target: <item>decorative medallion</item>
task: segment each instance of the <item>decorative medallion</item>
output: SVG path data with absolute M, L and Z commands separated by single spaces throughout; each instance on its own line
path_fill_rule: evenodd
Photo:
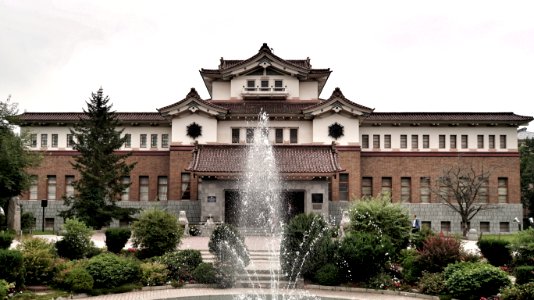
M 194 139 L 202 135 L 202 127 L 198 124 L 194 122 L 187 126 L 187 136 L 188 136 Z
M 344 135 L 344 127 L 336 122 L 336 123 L 333 124 L 329 126 L 329 136 L 337 140 L 340 137 Z

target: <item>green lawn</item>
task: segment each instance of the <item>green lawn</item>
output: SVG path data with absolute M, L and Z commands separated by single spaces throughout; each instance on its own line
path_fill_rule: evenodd
M 482 239 L 489 238 L 493 238 L 506 240 L 510 242 L 513 242 L 516 238 L 517 234 L 483 234 L 482 237 Z

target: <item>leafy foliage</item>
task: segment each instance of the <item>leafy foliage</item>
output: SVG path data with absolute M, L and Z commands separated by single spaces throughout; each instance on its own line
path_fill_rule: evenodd
M 92 290 L 94 285 L 94 281 L 92 277 L 86 269 L 80 267 L 76 267 L 67 272 L 65 276 L 63 285 L 67 290 L 80 293 L 81 292 L 86 292 Z
M 73 149 L 78 151 L 80 155 L 74 156 L 73 168 L 80 173 L 80 179 L 73 183 L 76 192 L 74 196 L 65 199 L 65 204 L 71 207 L 59 214 L 65 218 L 76 216 L 90 226 L 96 229 L 109 225 L 113 219 L 128 219 L 138 210 L 118 207 L 115 202 L 118 197 L 129 185 L 122 182 L 122 178 L 128 176 L 135 165 L 126 163 L 126 158 L 131 154 L 120 154 L 115 152 L 124 144 L 126 138 L 121 136 L 122 130 L 117 130 L 118 122 L 115 112 L 110 110 L 113 105 L 109 105 L 109 97 L 104 97 L 102 88 L 96 93 L 92 93 L 92 97 L 87 103 L 87 109 L 84 109 L 84 115 L 73 128 L 71 132 L 75 138 Z
M 534 190 L 531 185 L 534 184 L 534 139 L 526 139 L 519 149 L 520 157 L 521 193 L 521 199 L 523 204 L 532 210 L 534 207 Z
M 534 282 L 534 266 L 519 266 L 514 269 L 514 274 L 516 277 L 516 284 L 522 284 L 530 282 Z
M 315 273 L 314 281 L 321 285 L 332 286 L 337 285 L 341 282 L 340 277 L 340 271 L 338 267 L 334 264 L 330 263 L 327 263 L 318 269 L 316 275 Z
M 211 263 L 201 263 L 193 270 L 192 275 L 194 280 L 199 283 L 209 284 L 216 283 L 217 278 L 216 277 L 217 272 L 215 269 L 214 265 Z
M 52 279 L 56 270 L 55 271 L 56 252 L 53 244 L 43 239 L 32 237 L 23 240 L 16 248 L 22 253 L 25 267 L 25 282 L 28 284 L 48 284 Z
M 530 265 L 534 266 L 534 228 L 530 228 L 527 230 L 521 231 L 516 234 L 516 238 L 511 242 L 511 249 L 514 254 L 513 260 L 515 265 Z
M 105 241 L 108 251 L 118 254 L 125 246 L 127 242 L 131 235 L 131 230 L 128 228 L 108 228 L 105 232 L 106 239 Z
M 509 248 L 510 242 L 506 240 L 495 238 L 483 238 L 477 242 L 477 244 L 483 256 L 487 259 L 489 263 L 495 266 L 499 266 L 508 265 L 512 261 L 512 257 L 511 252 Z
M 36 223 L 34 216 L 32 212 L 23 212 L 21 216 L 21 229 L 26 232 L 32 230 L 36 226 L 35 222 Z
M 127 283 L 133 283 L 138 282 L 141 276 L 141 270 L 139 262 L 134 260 L 135 259 L 121 257 L 111 253 L 105 253 L 94 257 L 89 260 L 85 268 L 94 280 L 94 288 L 111 288 L 120 286 Z
M 21 252 L 16 250 L 10 250 L 0 249 L 0 278 L 4 279 L 8 282 L 15 282 L 17 287 L 21 287 L 24 283 L 24 274 L 25 274 L 23 257 Z
M 460 241 L 457 238 L 441 235 L 431 236 L 427 238 L 423 245 L 423 249 L 419 252 L 419 256 L 417 259 L 417 263 L 420 269 L 430 272 L 441 272 L 448 264 L 460 261 L 462 257 L 462 250 Z
M 368 199 L 355 202 L 349 211 L 350 219 L 350 230 L 357 232 L 364 232 L 379 236 L 387 236 L 394 247 L 394 252 L 390 255 L 395 255 L 408 246 L 411 228 L 411 223 L 408 212 L 405 208 L 395 203 L 391 203 L 389 195 L 382 195 L 377 197 L 373 197 Z
M 487 297 L 495 295 L 499 292 L 500 289 L 506 287 L 511 284 L 510 280 L 505 272 L 498 268 L 486 263 L 473 263 L 461 262 L 447 267 L 444 272 L 445 284 L 450 294 L 459 299 L 480 299 L 480 297 Z
M 201 263 L 202 263 L 202 259 L 200 251 L 191 249 L 188 249 L 179 251 L 169 252 L 158 258 L 155 260 L 166 266 L 168 273 L 168 278 L 172 280 L 181 280 L 188 281 L 192 279 L 192 273 L 195 268 Z
M 156 262 L 147 262 L 140 265 L 141 269 L 141 283 L 145 286 L 159 286 L 164 285 L 167 281 L 168 273 L 167 267 L 163 264 Z
M 419 253 L 416 249 L 403 249 L 401 251 L 399 259 L 401 263 L 402 269 L 402 275 L 405 281 L 410 283 L 414 283 L 418 280 L 422 273 L 422 267 L 417 261 Z
M 517 285 L 503 289 L 502 293 L 501 294 L 501 299 L 506 300 L 529 300 L 534 299 L 534 282 L 530 282 L 525 284 Z
M 183 229 L 178 224 L 176 217 L 164 211 L 156 209 L 149 209 L 142 212 L 138 219 L 132 225 L 132 244 L 140 249 L 140 256 L 147 257 L 160 256 L 167 252 L 174 251 L 179 243 L 183 234 Z
M 235 227 L 228 224 L 221 224 L 214 229 L 211 236 L 208 244 L 209 252 L 215 255 L 216 259 L 221 262 L 226 262 L 238 268 L 244 268 L 248 265 L 250 261 L 247 249 L 244 240 L 244 238 Z
M 14 240 L 15 236 L 14 234 L 8 231 L 4 231 L 0 232 L 0 249 L 9 249 L 11 245 L 13 240 Z
M 421 293 L 431 295 L 440 295 L 448 293 L 446 287 L 443 283 L 444 281 L 444 277 L 443 273 L 435 273 L 423 272 L 418 285 Z
M 305 279 L 313 279 L 316 271 L 334 257 L 330 255 L 336 251 L 327 252 L 331 244 L 331 233 L 326 222 L 320 215 L 314 214 L 300 214 L 291 219 L 284 229 L 281 243 L 280 256 L 282 270 L 290 280 L 295 280 L 300 273 Z
M 422 228 L 418 231 L 417 232 L 412 234 L 411 237 L 411 243 L 417 250 L 421 250 L 426 239 L 430 236 L 435 236 L 435 233 L 427 226 L 422 226 Z
M 67 219 L 63 226 L 64 233 L 62 239 L 56 243 L 57 252 L 59 256 L 70 259 L 78 259 L 87 257 L 94 245 L 91 239 L 92 232 L 90 228 L 85 225 L 82 221 L 76 218 Z

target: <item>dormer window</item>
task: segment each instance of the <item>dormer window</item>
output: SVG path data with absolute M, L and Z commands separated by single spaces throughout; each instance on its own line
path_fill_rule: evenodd
M 274 83 L 274 91 L 284 91 L 283 85 L 283 81 L 281 80 L 275 80 Z
M 260 91 L 269 91 L 269 81 L 267 80 L 261 80 L 261 84 Z
M 247 80 L 246 91 L 254 91 L 256 90 L 255 85 L 255 80 Z

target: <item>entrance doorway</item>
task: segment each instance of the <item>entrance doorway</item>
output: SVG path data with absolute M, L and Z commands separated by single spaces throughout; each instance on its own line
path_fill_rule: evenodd
M 283 203 L 282 212 L 284 215 L 284 222 L 287 223 L 295 216 L 305 212 L 305 191 L 284 191 L 282 194 L 282 205 Z
M 238 226 L 239 219 L 240 197 L 238 190 L 225 190 L 225 210 L 224 214 L 225 218 L 225 223 L 235 226 Z

